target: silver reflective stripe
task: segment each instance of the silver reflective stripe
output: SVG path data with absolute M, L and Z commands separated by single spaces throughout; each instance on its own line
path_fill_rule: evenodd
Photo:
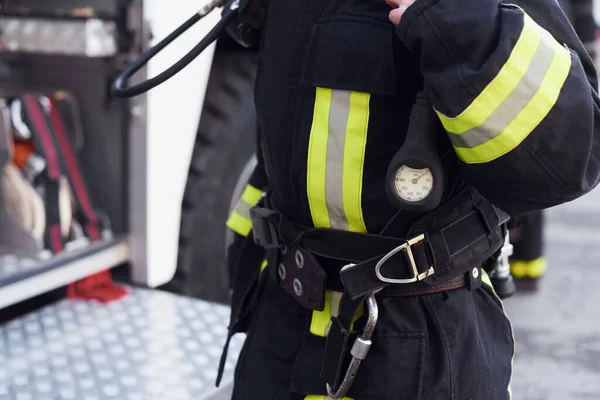
M 362 186 L 369 117 L 370 94 L 359 92 L 317 87 L 316 92 L 313 119 L 308 146 L 307 165 L 307 196 L 314 227 L 331 228 L 356 232 L 367 232 L 362 211 Z
M 344 230 L 348 230 L 348 222 L 346 218 L 343 206 L 343 175 L 344 155 L 348 120 L 350 105 L 350 91 L 332 90 L 332 96 L 329 117 L 329 132 L 327 145 L 326 162 L 326 189 L 325 187 L 327 209 L 329 213 L 331 228 Z
M 241 216 L 245 218 L 250 219 L 250 209 L 253 205 L 249 204 L 242 200 L 240 200 L 237 205 L 235 209 L 236 212 Z
M 449 132 L 449 136 L 452 143 L 455 147 L 462 148 L 473 148 L 489 141 L 502 133 L 532 99 L 538 91 L 557 51 L 554 40 L 547 31 L 539 29 L 541 40 L 534 56 L 525 74 L 513 91 L 487 119 L 487 120 L 477 127 L 459 134 Z

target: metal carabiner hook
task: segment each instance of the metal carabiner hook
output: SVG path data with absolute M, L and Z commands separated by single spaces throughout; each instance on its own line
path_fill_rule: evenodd
M 353 383 L 361 363 L 367 356 L 372 344 L 371 339 L 378 320 L 378 306 L 375 297 L 376 292 L 372 292 L 366 299 L 367 310 L 368 314 L 366 323 L 362 333 L 356 340 L 352 347 L 351 351 L 352 359 L 341 384 L 335 392 L 328 383 L 326 386 L 328 397 L 334 400 L 340 399 L 346 395 Z
M 22 115 L 22 103 L 20 99 L 15 99 L 11 102 L 10 109 L 11 121 L 14 128 L 14 136 L 18 139 L 24 140 L 28 140 L 31 138 L 32 134 L 30 130 L 23 120 Z

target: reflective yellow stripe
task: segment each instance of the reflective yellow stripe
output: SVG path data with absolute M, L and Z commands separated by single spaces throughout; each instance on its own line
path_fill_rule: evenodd
M 515 278 L 538 278 L 542 277 L 545 273 L 547 269 L 547 263 L 545 258 L 541 257 L 532 261 L 512 260 L 510 261 L 511 273 Z
M 329 212 L 327 208 L 325 192 L 326 188 L 326 157 L 328 138 L 329 114 L 331 106 L 332 90 L 324 88 L 317 88 L 315 101 L 313 121 L 310 136 L 307 164 L 307 194 L 312 217 L 315 227 L 330 228 Z
M 328 330 L 331 319 L 331 298 L 332 292 L 329 290 L 327 290 L 325 296 L 325 305 L 323 311 L 313 311 L 311 320 L 310 331 L 312 335 L 323 337 L 327 335 Z
M 325 296 L 325 303 L 323 311 L 313 311 L 311 320 L 310 331 L 314 336 L 326 337 L 329 331 L 331 317 L 337 316 L 342 293 L 340 292 L 333 292 L 327 289 Z M 364 306 L 362 303 L 358 309 L 354 318 L 351 330 L 353 332 L 354 326 L 354 322 L 364 314 Z
M 246 186 L 236 207 L 231 213 L 226 223 L 226 226 L 233 231 L 243 236 L 248 236 L 252 228 L 249 211 L 251 207 L 255 206 L 257 204 L 264 192 L 248 184 Z
M 239 214 L 234 210 L 230 215 L 226 223 L 227 227 L 240 235 L 244 236 L 248 236 L 252 228 L 251 220 Z
M 481 269 L 482 277 L 482 282 L 488 286 L 496 296 L 500 302 L 501 307 L 503 312 L 504 313 L 509 324 L 513 341 L 513 344 L 516 343 L 514 335 L 514 331 L 510 319 L 506 313 L 505 309 L 504 309 L 502 300 L 498 297 L 494 289 L 491 281 L 488 274 L 485 270 Z M 513 346 L 513 353 L 511 359 L 511 378 L 508 385 L 507 389 L 509 396 L 509 400 L 512 399 L 512 389 L 510 383 L 512 380 L 512 375 L 514 360 L 515 350 Z
M 304 400 L 330 400 L 330 397 L 322 395 L 307 395 Z M 344 397 L 340 400 L 353 400 L 353 399 L 348 397 Z
M 508 60 L 499 73 L 465 111 L 456 117 L 450 118 L 438 112 L 441 121 L 448 133 L 459 158 L 467 163 L 484 163 L 497 159 L 517 147 L 539 124 L 555 105 L 571 67 L 570 51 L 562 46 L 546 31 L 534 22 L 526 13 L 523 30 Z
M 309 142 L 307 162 L 307 195 L 313 222 L 316 227 L 329 228 L 359 232 L 367 232 L 362 212 L 362 184 L 369 116 L 370 94 L 364 93 L 320 88 L 316 88 L 314 113 Z
M 249 184 L 247 184 L 242 194 L 241 199 L 248 204 L 252 205 L 253 206 L 257 204 L 264 192 L 259 189 L 256 188 Z
M 507 61 L 496 76 L 464 111 L 456 117 L 450 118 L 437 111 L 437 113 L 445 129 L 449 132 L 460 134 L 480 125 L 500 106 L 519 83 L 525 74 L 538 46 L 541 39 L 534 25 L 527 23 L 529 16 L 524 20 L 524 27 Z
M 352 92 L 350 96 L 350 108 L 347 127 L 344 153 L 343 176 L 343 196 L 344 210 L 348 224 L 348 230 L 355 232 L 365 232 L 367 231 L 363 217 L 362 210 L 362 185 L 369 116 L 369 111 L 370 95 L 366 93 Z
M 537 126 L 546 116 L 555 104 L 571 67 L 571 58 L 568 50 L 561 48 L 555 55 L 549 70 L 543 80 L 541 88 L 530 102 L 508 126 L 502 133 L 489 141 L 472 149 L 464 148 L 455 148 L 457 155 L 467 163 L 485 163 L 496 159 L 516 148 Z
M 260 270 L 261 274 L 266 268 L 268 264 L 268 261 L 266 260 L 264 260 L 261 266 Z
M 482 282 L 483 282 L 489 286 L 494 291 L 493 286 L 488 274 L 487 273 L 485 270 L 481 269 L 482 277 Z M 494 292 L 495 294 L 495 291 Z

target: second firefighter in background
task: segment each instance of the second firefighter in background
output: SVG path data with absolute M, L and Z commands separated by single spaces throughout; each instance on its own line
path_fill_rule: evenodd
M 545 216 L 543 211 L 536 211 L 527 216 L 519 226 L 511 229 L 510 234 L 510 239 L 515 248 L 510 262 L 512 275 L 516 279 L 518 290 L 537 290 L 539 279 L 543 277 L 547 270 L 547 260 L 544 253 L 544 236 Z M 597 55 L 597 24 L 594 18 L 593 0 L 561 0 L 559 3 L 572 23 L 577 34 L 595 63 Z

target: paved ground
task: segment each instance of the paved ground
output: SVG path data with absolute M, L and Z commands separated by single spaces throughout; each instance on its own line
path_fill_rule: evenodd
M 548 222 L 546 230 L 547 255 L 549 260 L 549 271 L 537 294 L 520 294 L 505 301 L 505 308 L 512 320 L 517 344 L 517 351 L 514 362 L 513 400 L 557 400 L 600 399 L 600 291 L 600 188 L 581 199 L 548 211 Z

